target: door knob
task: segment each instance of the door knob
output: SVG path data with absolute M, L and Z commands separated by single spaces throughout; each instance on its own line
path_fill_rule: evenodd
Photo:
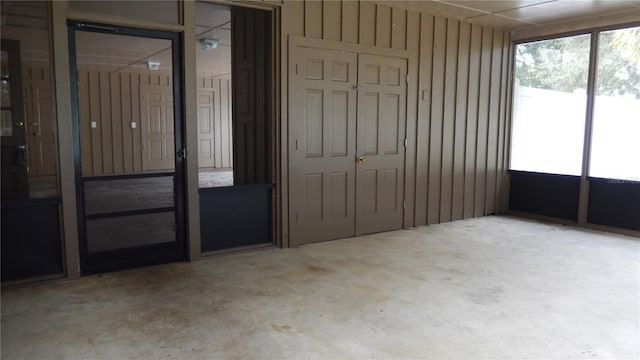
M 364 163 L 366 161 L 365 157 L 361 155 L 360 157 L 359 155 L 357 159 L 358 163 Z

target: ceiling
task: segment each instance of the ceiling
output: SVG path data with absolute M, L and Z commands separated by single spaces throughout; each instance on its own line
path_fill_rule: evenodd
M 474 23 L 518 31 L 556 26 L 564 23 L 580 21 L 589 25 L 600 19 L 613 17 L 640 21 L 640 0 L 426 0 L 422 1 L 388 0 L 376 2 L 384 4 L 456 19 Z M 128 37 L 105 34 L 77 32 L 78 68 L 91 65 L 109 71 L 146 68 L 149 60 L 161 62 L 161 69 L 170 69 L 170 49 L 168 41 Z M 219 40 L 218 48 L 206 51 L 196 44 L 196 69 L 199 74 L 217 76 L 231 73 L 231 14 L 228 6 L 196 2 L 196 39 L 214 38 Z M 2 27 L 3 37 L 21 39 L 23 56 L 30 61 L 48 61 L 48 16 L 45 2 L 2 1 L 3 22 Z
M 462 20 L 473 23 L 509 29 L 521 29 L 525 28 L 555 25 L 570 22 L 583 21 L 610 16 L 623 15 L 627 18 L 634 18 L 640 22 L 640 0 L 444 0 L 414 1 L 390 0 L 392 1 L 380 1 L 386 4 Z
M 101 33 L 76 31 L 76 42 L 77 64 L 79 70 L 122 71 L 146 71 L 148 61 L 160 62 L 160 70 L 171 70 L 171 41 L 165 40 Z M 26 62 L 37 63 L 49 62 L 49 43 L 47 2 L 17 1 L 2 1 L 2 37 L 20 40 L 22 57 Z M 196 43 L 196 70 L 200 75 L 219 76 L 231 73 L 231 13 L 229 7 L 197 2 L 196 7 L 196 39 L 206 38 L 219 40 L 217 48 L 212 50 L 204 50 Z

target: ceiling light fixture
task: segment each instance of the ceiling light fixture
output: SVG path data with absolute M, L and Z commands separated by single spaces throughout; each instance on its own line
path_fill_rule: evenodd
M 212 50 L 217 48 L 219 41 L 218 39 L 212 38 L 203 38 L 199 40 L 200 45 L 203 50 Z

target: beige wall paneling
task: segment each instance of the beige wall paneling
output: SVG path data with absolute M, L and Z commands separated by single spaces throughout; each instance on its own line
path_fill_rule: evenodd
M 411 25 L 418 27 L 412 28 L 411 32 L 408 31 L 407 20 L 408 13 L 406 10 L 397 8 L 392 8 L 391 31 L 391 47 L 395 49 L 407 49 L 407 39 L 410 35 L 414 35 L 418 32 L 412 29 L 419 29 L 419 23 L 415 23 Z M 417 12 L 412 14 L 417 15 Z
M 492 44 L 491 67 L 490 94 L 487 152 L 487 172 L 486 189 L 485 214 L 492 214 L 496 212 L 496 199 L 497 195 L 496 191 L 497 181 L 498 159 L 498 147 L 500 143 L 498 138 L 499 134 L 500 108 L 501 98 L 500 94 L 502 58 L 503 32 L 498 31 L 494 31 Z
M 408 75 L 409 79 L 407 90 L 407 128 L 406 135 L 408 147 L 405 152 L 406 156 L 405 175 L 405 199 L 406 203 L 404 217 L 404 228 L 415 226 L 416 196 L 416 172 L 417 156 L 416 152 L 417 144 L 418 102 L 418 95 L 419 63 L 420 37 L 419 31 L 407 31 L 405 43 L 407 50 L 415 55 L 409 57 L 408 63 L 409 67 Z M 416 12 L 407 12 L 405 29 L 420 29 L 420 14 Z
M 376 45 L 376 9 L 377 5 L 373 3 L 360 1 L 359 4 L 359 44 L 372 46 Z
M 328 40 L 339 41 L 341 40 L 342 26 L 341 15 L 342 17 L 342 2 L 338 0 L 330 0 L 322 2 L 322 25 L 323 33 L 322 38 Z
M 502 211 L 503 207 L 500 195 L 503 189 L 505 147 L 504 143 L 507 132 L 505 121 L 507 94 L 503 87 L 507 63 L 502 54 L 508 54 L 505 40 L 509 34 L 489 28 L 422 14 L 420 78 L 416 182 L 416 225 L 430 224 L 489 214 Z
M 140 93 L 141 80 L 139 75 L 135 75 L 131 74 L 130 77 L 131 112 L 132 120 L 137 122 L 136 128 L 132 129 L 132 147 L 133 151 L 132 155 L 133 161 L 133 171 L 135 172 L 142 171 L 142 127 L 140 121 L 141 117 Z
M 457 68 L 456 104 L 455 111 L 454 143 L 453 166 L 452 209 L 452 220 L 458 220 L 464 218 L 465 180 L 466 130 L 468 98 L 469 88 L 469 67 L 471 32 L 471 24 L 460 22 L 459 34 Z
M 131 76 L 122 72 L 119 76 L 119 90 L 113 89 L 120 94 L 120 108 L 122 132 L 122 143 L 123 173 L 132 173 L 134 170 L 134 149 L 133 151 L 134 130 L 131 126 L 131 122 L 136 118 L 132 113 Z M 111 96 L 116 96 L 113 92 Z
M 476 173 L 474 215 L 476 217 L 481 216 L 485 214 L 486 189 L 487 171 L 487 149 L 489 117 L 491 69 L 492 42 L 493 38 L 493 30 L 485 27 L 482 32 L 482 43 L 480 77 L 480 87 L 478 113 L 476 155 Z
M 110 107 L 112 123 L 111 132 L 113 147 L 112 151 L 113 167 L 113 174 L 120 174 L 124 173 L 124 136 L 122 118 L 122 111 L 120 91 L 120 78 L 119 74 L 113 74 L 110 78 L 110 96 L 111 102 Z
M 375 34 L 375 46 L 380 47 L 391 48 L 391 42 L 392 20 L 391 8 L 387 6 L 381 5 L 376 5 Z
M 440 204 L 440 222 L 446 222 L 451 221 L 452 215 L 453 185 L 454 171 L 454 156 L 456 108 L 457 99 L 456 95 L 457 89 L 457 74 L 459 27 L 459 22 L 451 19 L 447 19 L 445 65 L 444 104 L 442 134 L 442 154 Z
M 114 140 L 112 130 L 114 120 L 111 116 L 111 110 L 110 106 L 111 102 L 110 81 L 111 74 L 107 73 L 99 73 L 99 89 L 97 94 L 99 101 L 97 105 L 99 109 L 100 126 L 99 127 L 102 147 L 101 151 L 103 166 L 103 173 L 109 174 L 113 174 L 113 154 Z
M 442 143 L 443 145 L 442 133 L 443 129 L 444 94 L 446 62 L 446 38 L 447 20 L 440 17 L 436 17 L 434 23 L 433 61 L 431 91 L 431 106 L 429 146 L 429 162 L 428 193 L 427 224 L 440 223 L 440 212 L 442 157 Z
M 304 1 L 304 17 L 305 15 L 304 24 L 304 36 L 312 38 L 321 39 L 323 36 L 323 1 Z
M 342 26 L 341 41 L 349 43 L 358 43 L 359 37 L 359 10 L 360 4 L 358 1 L 342 0 Z
M 508 54 L 507 58 L 508 60 L 504 70 L 506 72 L 505 76 L 507 85 L 505 99 L 505 108 L 504 117 L 505 127 L 503 143 L 503 181 L 501 194 L 502 196 L 501 208 L 503 212 L 509 209 L 509 186 L 510 186 L 508 169 L 510 160 L 510 153 L 511 117 L 513 93 L 513 77 L 512 79 L 513 71 L 515 50 L 512 37 L 509 35 L 505 37 L 507 42 L 508 46 L 505 50 Z
M 468 104 L 467 109 L 466 134 L 464 184 L 464 218 L 469 218 L 474 217 L 475 208 L 476 176 L 477 171 L 476 162 L 476 149 L 478 140 L 477 136 L 478 120 L 478 108 L 481 95 L 480 90 L 480 72 L 482 44 L 482 26 L 473 24 L 471 27 L 471 34 L 469 60 Z
M 416 177 L 416 187 L 415 226 L 427 225 L 428 192 L 429 187 L 429 148 L 430 144 L 429 137 L 430 131 L 432 82 L 432 78 L 434 30 L 435 17 L 427 14 L 421 14 L 419 86 L 419 101 L 418 114 L 416 156 L 417 160 Z
M 169 74 L 130 73 L 117 73 L 86 71 L 78 71 L 78 78 L 79 127 L 80 133 L 82 175 L 97 175 L 120 174 L 150 170 L 143 166 L 142 150 L 142 121 L 143 109 L 140 101 L 142 88 L 146 86 L 161 86 L 170 90 L 171 80 Z M 154 166 L 155 171 L 173 168 L 167 164 L 163 167 Z M 96 122 L 96 128 L 91 127 L 92 122 Z M 136 127 L 132 128 L 131 122 L 136 122 Z
M 90 129 L 91 149 L 90 153 L 87 154 L 92 160 L 92 174 L 99 175 L 104 174 L 102 150 L 102 135 L 103 119 L 100 118 L 100 104 L 101 100 L 100 93 L 100 73 L 96 72 L 90 71 L 88 75 L 89 80 L 87 96 L 89 109 L 89 117 L 80 121 L 79 120 L 80 126 L 85 126 Z M 96 128 L 93 127 L 93 122 L 96 122 Z M 105 123 L 108 119 L 104 119 Z M 81 158 L 81 162 L 85 159 Z M 108 99 L 102 99 L 106 101 Z
M 503 211 L 502 203 L 504 180 L 504 142 L 505 136 L 504 132 L 505 128 L 505 116 L 508 86 L 506 78 L 507 74 L 506 69 L 508 69 L 508 60 L 509 56 L 507 52 L 509 49 L 509 36 L 507 33 L 503 33 L 502 40 L 499 51 L 500 51 L 500 106 L 498 116 L 498 139 L 496 161 L 496 185 L 495 208 L 495 213 L 499 213 Z M 496 47 L 498 44 L 494 44 Z

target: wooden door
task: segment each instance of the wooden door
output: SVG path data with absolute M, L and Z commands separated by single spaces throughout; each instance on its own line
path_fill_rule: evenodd
M 290 94 L 290 130 L 289 138 L 291 199 L 290 204 L 291 243 L 295 245 L 353 236 L 355 232 L 355 186 L 356 92 L 353 88 L 357 79 L 357 55 L 353 53 L 299 47 L 294 49 L 290 72 L 291 79 Z
M 216 124 L 216 116 L 217 112 L 215 106 L 215 89 L 200 89 L 197 94 L 198 98 L 197 102 L 198 112 L 197 116 L 198 126 L 198 167 L 208 167 L 212 168 L 217 166 L 215 159 L 216 154 L 215 150 Z
M 51 83 L 48 81 L 29 81 L 24 88 L 27 125 L 27 134 L 26 139 L 29 149 L 29 176 L 53 176 L 56 172 L 56 154 L 55 133 L 53 117 L 53 110 L 51 88 Z
M 357 209 L 357 234 L 379 232 L 403 228 L 404 199 L 405 147 L 407 80 L 407 63 L 405 59 L 364 54 L 358 56 L 358 77 L 357 150 L 358 156 L 356 193 Z
M 173 107 L 173 94 L 170 86 L 141 86 L 141 117 L 143 153 L 142 162 L 143 171 L 154 170 L 166 170 L 173 169 L 175 165 L 175 155 Z
M 0 120 L 1 168 L 1 199 L 29 199 L 29 192 L 27 176 L 27 167 L 28 159 L 27 146 L 25 140 L 25 122 L 21 80 L 20 42 L 13 40 L 2 39 L 1 90 L 1 116 Z

